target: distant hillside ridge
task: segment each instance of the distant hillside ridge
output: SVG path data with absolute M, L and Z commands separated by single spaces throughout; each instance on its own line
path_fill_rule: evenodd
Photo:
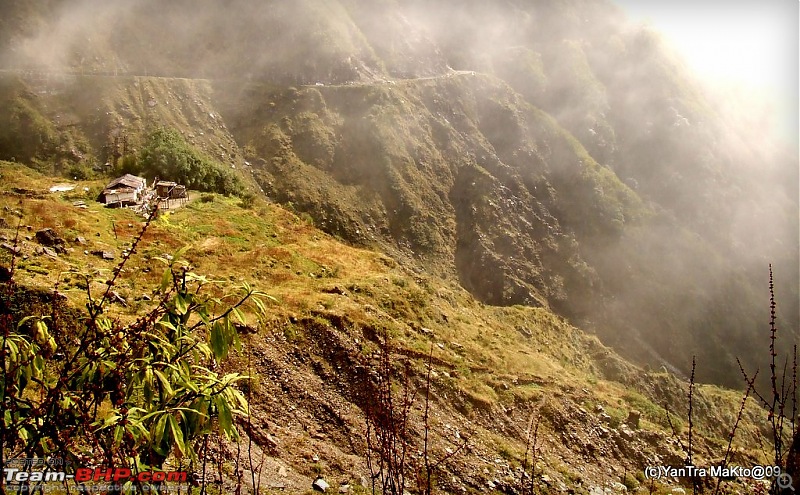
M 702 363 L 699 379 L 741 387 L 736 356 L 751 369 L 767 366 L 751 348 L 763 339 L 767 319 L 766 266 L 775 265 L 780 326 L 790 340 L 799 341 L 797 156 L 744 115 L 731 119 L 650 30 L 628 24 L 620 10 L 603 0 L 504 2 L 307 0 L 292 3 L 202 0 L 101 2 L 74 0 L 9 1 L 0 20 L 0 69 L 0 134 L 0 158 L 71 177 L 109 174 L 146 145 L 147 136 L 159 128 L 172 129 L 186 144 L 242 178 L 250 193 L 261 193 L 309 216 L 318 227 L 353 244 L 381 249 L 417 270 L 453 279 L 486 304 L 544 306 L 560 313 L 638 362 L 669 366 L 688 374 L 692 354 Z

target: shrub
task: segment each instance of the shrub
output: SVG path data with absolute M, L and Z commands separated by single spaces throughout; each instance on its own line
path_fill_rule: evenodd
M 77 163 L 69 166 L 65 172 L 66 176 L 75 180 L 86 180 L 90 179 L 94 177 L 94 172 L 89 166 L 84 163 Z
M 215 430 L 233 439 L 239 438 L 233 417 L 248 413 L 247 401 L 235 385 L 245 378 L 237 373 L 220 374 L 212 369 L 240 344 L 232 319 L 242 316 L 239 308 L 247 301 L 253 301 L 259 311 L 264 311 L 257 292 L 245 285 L 240 296 L 210 297 L 201 289 L 210 282 L 176 260 L 180 253 L 172 261 L 162 260 L 166 265 L 154 308 L 127 326 L 103 314 L 110 297 L 116 281 L 130 255 L 122 259 L 102 296 L 93 296 L 87 279 L 87 313 L 78 317 L 56 293 L 49 300 L 49 315 L 32 314 L 34 306 L 20 301 L 13 278 L 0 285 L 0 411 L 0 465 L 7 459 L 57 457 L 73 467 L 92 465 L 126 467 L 135 472 L 159 470 L 170 454 L 196 462 L 200 445 Z M 144 231 L 130 250 L 134 253 Z M 22 318 L 19 311 L 30 312 Z M 138 486 L 138 492 L 149 487 Z
M 239 206 L 245 209 L 250 209 L 255 205 L 256 195 L 249 191 L 248 191 L 240 194 L 241 201 Z
M 230 195 L 239 195 L 243 190 L 243 184 L 237 175 L 229 169 L 200 152 L 184 139 L 182 135 L 173 129 L 165 128 L 158 128 L 149 135 L 143 148 L 137 154 L 123 157 L 120 163 L 120 172 L 143 175 L 151 180 L 156 177 L 181 183 L 192 189 Z

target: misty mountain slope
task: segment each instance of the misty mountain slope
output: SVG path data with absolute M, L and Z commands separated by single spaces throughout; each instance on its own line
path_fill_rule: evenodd
M 7 49 L 3 54 L 6 65 L 19 68 L 41 68 L 43 64 L 50 67 L 99 73 L 190 77 L 266 79 L 287 83 L 312 82 L 319 79 L 332 82 L 374 77 L 383 74 L 382 65 L 363 36 L 338 1 L 314 0 L 300 3 L 232 1 L 224 5 L 213 1 L 179 1 L 166 4 L 155 1 L 125 1 L 112 4 L 83 1 L 56 0 L 25 6 L 12 2 L 13 11 L 36 21 L 42 26 L 40 30 L 18 30 L 8 25 Z
M 572 230 L 590 238 L 622 228 L 625 222 L 643 215 L 645 210 L 634 194 L 609 171 L 592 161 L 578 143 L 541 112 L 521 102 L 498 81 L 470 74 L 457 75 L 372 87 L 313 88 L 252 96 L 253 100 L 265 102 L 261 108 L 243 105 L 244 111 L 222 110 L 232 131 L 243 144 L 265 158 L 255 167 L 265 173 L 258 180 L 277 197 L 311 213 L 319 225 L 352 241 L 365 244 L 378 240 L 387 248 L 403 251 L 439 273 L 457 273 L 462 282 L 481 298 L 493 304 L 546 304 L 551 299 L 565 298 L 562 276 L 582 279 L 573 266 L 582 264 Z M 337 194 L 320 193 L 320 180 Z M 217 91 L 221 94 L 240 95 L 238 91 Z M 570 232 L 566 235 L 554 213 Z M 361 201 L 351 201 L 361 191 Z
M 478 2 L 308 1 L 294 3 L 230 1 L 221 10 L 216 3 L 131 1 L 113 4 L 60 0 L 9 4 L 14 16 L 28 19 L 17 26 L 4 22 L 4 66 L 11 68 L 52 68 L 72 73 L 177 76 L 215 79 L 193 83 L 144 78 L 140 90 L 114 91 L 105 107 L 96 104 L 94 78 L 70 81 L 71 100 L 87 102 L 72 123 L 60 122 L 54 101 L 32 89 L 15 106 L 21 116 L 42 107 L 33 121 L 38 138 L 23 154 L 61 155 L 62 169 L 117 159 L 109 147 L 125 121 L 129 143 L 142 143 L 148 126 L 169 125 L 216 159 L 253 175 L 267 194 L 310 214 L 320 227 L 353 243 L 378 246 L 421 268 L 452 277 L 484 301 L 495 304 L 547 305 L 618 346 L 627 356 L 670 365 L 687 372 L 692 353 L 710 364 L 701 378 L 740 386 L 734 355 L 757 362 L 750 350 L 767 317 L 765 269 L 769 261 L 777 267 L 781 327 L 798 342 L 797 223 L 796 156 L 764 138 L 748 118 L 735 120 L 692 79 L 652 32 L 627 25 L 619 10 L 603 0 Z M 24 127 L 10 125 L 8 135 L 28 134 Z
M 679 220 L 713 242 L 717 250 L 735 250 L 735 256 L 751 267 L 755 257 L 762 268 L 768 259 L 781 266 L 784 273 L 796 274 L 798 266 L 792 250 L 775 246 L 798 237 L 794 212 L 797 208 L 797 153 L 790 147 L 776 145 L 764 122 L 744 109 L 731 113 L 729 102 L 706 91 L 654 31 L 627 24 L 621 12 L 610 3 L 597 1 L 484 3 L 442 1 L 425 15 L 419 5 L 418 18 L 442 48 L 442 55 L 453 68 L 493 73 L 506 81 L 527 100 L 550 114 L 579 140 L 595 160 L 610 167 L 642 197 L 677 216 Z M 766 241 L 755 247 L 744 231 L 758 228 Z M 787 314 L 796 314 L 796 289 L 785 287 L 791 307 Z M 458 28 L 450 27 L 457 18 Z
M 469 73 L 373 86 L 321 87 L 260 92 L 255 89 L 221 90 L 223 113 L 237 139 L 264 159 L 254 161 L 257 180 L 269 194 L 310 213 L 321 227 L 359 245 L 379 244 L 384 249 L 418 261 L 435 273 L 455 274 L 463 286 L 488 303 L 547 305 L 599 328 L 605 339 L 631 355 L 646 355 L 684 367 L 688 349 L 709 365 L 702 373 L 705 378 L 738 384 L 730 364 L 739 356 L 755 368 L 755 355 L 745 352 L 766 309 L 748 280 L 728 273 L 727 260 L 710 241 L 685 228 L 673 214 L 649 207 L 608 168 L 598 165 L 575 139 L 541 111 L 525 103 L 499 81 Z M 262 107 L 241 103 L 245 93 Z
M 116 159 L 141 147 L 149 130 L 161 126 L 179 129 L 189 141 L 199 149 L 233 166 L 241 163 L 238 147 L 211 103 L 211 87 L 207 81 L 156 78 L 75 76 L 62 74 L 35 76 L 27 79 L 11 75 L 0 77 L 5 111 L 0 116 L 6 120 L 0 131 L 4 158 L 29 163 L 40 163 L 42 167 L 53 166 L 62 171 L 71 166 L 97 166 Z

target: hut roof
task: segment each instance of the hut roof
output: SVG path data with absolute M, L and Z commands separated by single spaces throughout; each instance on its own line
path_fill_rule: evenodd
M 134 189 L 143 188 L 146 186 L 146 179 L 141 177 L 135 176 L 131 174 L 126 174 L 117 178 L 107 185 L 105 189 L 107 190 L 121 187 Z

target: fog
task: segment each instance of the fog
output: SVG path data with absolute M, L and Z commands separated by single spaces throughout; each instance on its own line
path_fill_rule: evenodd
M 730 91 L 729 98 L 738 101 L 761 101 L 767 107 L 770 122 L 784 138 L 796 140 L 798 136 L 797 122 L 798 94 L 798 6 L 796 2 L 781 1 L 766 3 L 751 0 L 690 2 L 680 1 L 665 4 L 619 0 L 633 21 L 642 22 L 661 32 L 692 70 L 707 83 L 715 86 L 716 91 Z
M 781 94 L 772 99 L 693 71 L 711 59 L 690 60 L 658 32 L 662 14 L 651 14 L 652 26 L 642 26 L 639 12 L 631 21 L 622 9 L 605 0 L 461 2 L 381 1 L 362 0 L 283 2 L 229 1 L 64 0 L 3 3 L 1 16 L 3 70 L 46 70 L 82 74 L 203 78 L 287 85 L 380 85 L 389 80 L 444 80 L 459 70 L 489 76 L 491 88 L 508 88 L 525 101 L 508 111 L 526 124 L 506 151 L 494 141 L 497 157 L 524 150 L 532 156 L 557 157 L 556 147 L 534 132 L 531 115 L 541 108 L 579 141 L 594 161 L 620 179 L 614 194 L 639 197 L 642 211 L 610 201 L 599 206 L 617 209 L 624 228 L 601 233 L 568 224 L 580 201 L 564 186 L 575 159 L 547 161 L 541 181 L 556 192 L 546 198 L 532 186 L 529 191 L 577 242 L 580 255 L 603 282 L 587 300 L 551 304 L 576 322 L 630 353 L 649 353 L 642 361 L 663 361 L 685 371 L 694 351 L 719 362 L 709 363 L 705 378 L 734 384 L 739 378 L 724 379 L 734 366 L 732 357 L 762 343 L 768 309 L 767 265 L 774 263 L 786 346 L 799 341 L 798 260 L 797 45 L 782 49 L 788 32 L 797 33 L 797 3 L 790 1 L 775 45 L 762 45 L 768 52 L 723 58 L 743 63 L 739 68 L 727 67 L 726 79 L 741 75 L 743 83 L 761 84 L 748 76 L 769 71 L 762 83 Z M 705 24 L 723 24 L 736 7 L 708 9 Z M 533 165 L 522 162 L 502 165 L 524 178 Z M 463 99 L 479 101 L 490 96 L 476 94 L 465 82 Z M 682 23 L 682 14 L 670 4 L 672 29 Z M 726 30 L 727 40 L 734 51 L 737 31 Z M 753 25 L 756 38 L 768 32 L 770 26 Z M 696 31 L 681 43 L 698 43 Z M 676 341 L 676 350 L 664 349 L 663 342 Z M 578 281 L 566 292 L 582 293 Z M 611 194 L 600 190 L 598 202 Z M 762 70 L 755 62 L 770 61 Z M 531 277 L 518 269 L 517 278 Z M 503 134 L 508 128 L 483 134 Z

